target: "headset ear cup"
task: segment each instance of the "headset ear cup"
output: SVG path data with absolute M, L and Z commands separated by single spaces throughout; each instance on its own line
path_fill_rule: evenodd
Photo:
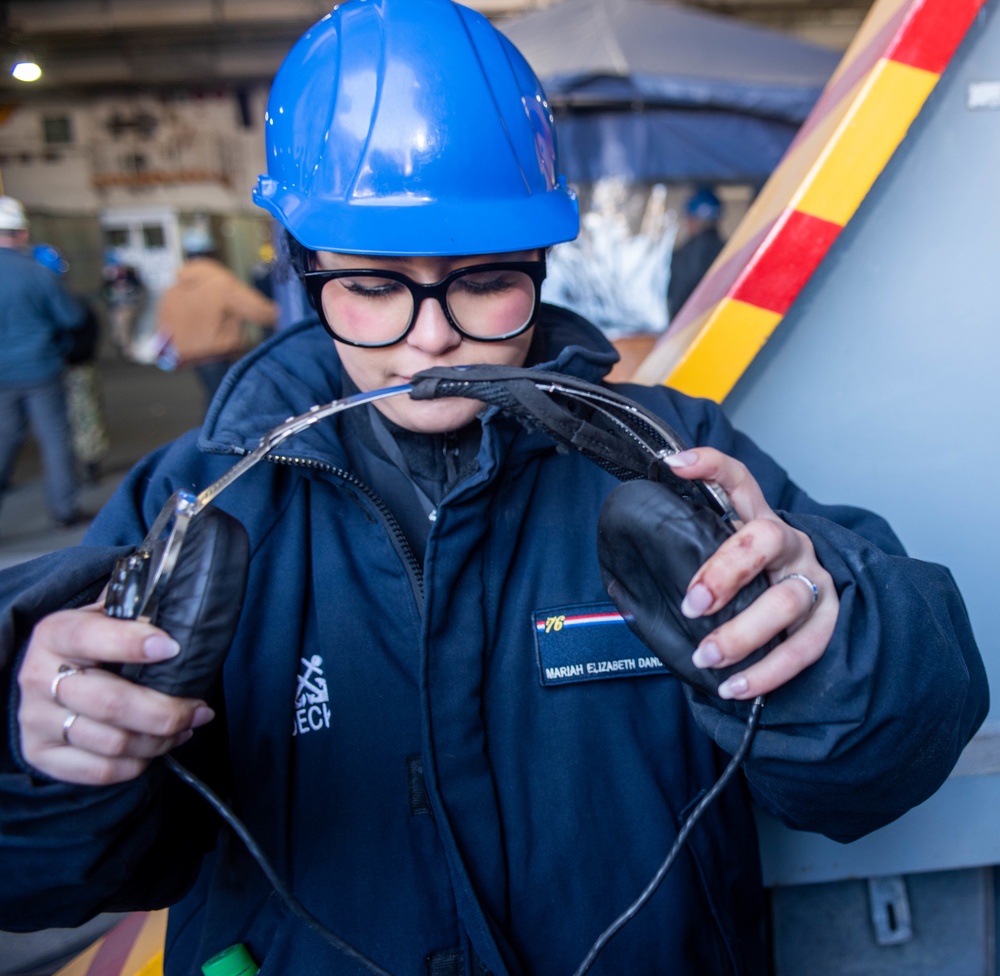
M 192 520 L 166 590 L 160 600 L 153 622 L 172 636 L 181 646 L 181 652 L 174 659 L 147 665 L 131 665 L 122 669 L 123 676 L 167 694 L 204 699 L 210 696 L 235 633 L 243 603 L 249 564 L 249 541 L 242 524 L 224 511 L 210 506 Z
M 769 585 L 761 574 L 748 583 L 731 602 L 712 616 L 688 619 L 680 612 L 680 606 L 693 575 L 732 532 L 720 516 L 690 496 L 682 497 L 665 484 L 639 479 L 616 486 L 604 503 L 599 517 L 597 547 L 603 582 L 610 596 L 632 630 L 677 677 L 714 696 L 723 680 L 763 657 L 774 643 L 758 650 L 737 665 L 721 669 L 700 669 L 690 659 L 697 645 L 711 631 L 749 606 Z

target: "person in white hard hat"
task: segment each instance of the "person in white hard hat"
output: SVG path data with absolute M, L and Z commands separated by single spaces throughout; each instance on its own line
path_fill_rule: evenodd
M 38 263 L 27 249 L 29 229 L 24 208 L 16 198 L 0 196 L 0 348 L 4 349 L 0 362 L 0 500 L 7 489 L 19 451 L 26 436 L 29 423 L 40 448 L 45 475 L 46 502 L 55 525 L 67 528 L 86 519 L 78 504 L 78 490 L 62 376 L 66 366 L 61 338 L 66 331 L 79 328 L 84 322 L 84 309 L 62 286 L 52 271 Z

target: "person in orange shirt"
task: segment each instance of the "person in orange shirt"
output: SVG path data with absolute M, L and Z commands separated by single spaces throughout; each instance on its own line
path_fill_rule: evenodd
M 198 229 L 186 232 L 183 241 L 185 258 L 174 283 L 162 295 L 157 317 L 157 329 L 165 343 L 169 343 L 177 366 L 192 366 L 202 382 L 209 404 L 230 366 L 254 345 L 248 322 L 271 329 L 275 326 L 277 306 L 257 290 L 244 282 L 218 260 L 211 237 Z

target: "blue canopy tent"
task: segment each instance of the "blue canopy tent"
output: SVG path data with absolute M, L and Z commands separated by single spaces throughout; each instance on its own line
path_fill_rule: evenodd
M 840 60 L 840 53 L 728 18 L 652 0 L 567 0 L 498 25 L 522 52 L 543 82 L 556 117 L 562 170 L 571 182 L 584 183 L 611 176 L 634 182 L 762 183 L 771 173 Z

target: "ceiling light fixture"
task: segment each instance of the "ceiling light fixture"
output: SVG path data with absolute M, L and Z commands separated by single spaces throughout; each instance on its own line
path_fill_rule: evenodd
M 14 78 L 23 82 L 33 82 L 39 79 L 42 74 L 42 70 L 29 54 L 21 53 L 15 57 L 11 73 Z

